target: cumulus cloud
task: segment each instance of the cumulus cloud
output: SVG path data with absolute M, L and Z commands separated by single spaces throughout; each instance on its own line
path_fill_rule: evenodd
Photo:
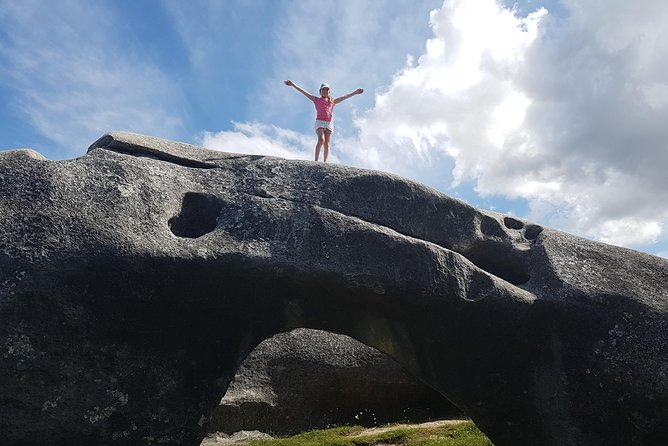
M 668 213 L 665 170 L 668 165 L 668 133 L 664 124 L 668 116 L 668 103 L 660 94 L 668 85 L 667 80 L 660 75 L 668 64 L 666 32 L 668 21 L 668 5 L 659 2 L 643 1 L 631 5 L 621 1 L 590 2 L 572 0 L 565 3 L 571 13 L 568 19 L 547 21 L 541 36 L 526 52 L 526 59 L 514 80 L 517 86 L 530 100 L 524 123 L 512 136 L 517 142 L 508 145 L 510 150 L 521 149 L 526 156 L 511 161 L 520 174 L 515 181 L 516 192 L 534 201 L 552 200 L 571 207 L 575 229 L 609 242 L 624 244 L 656 242 Z M 495 179 L 508 176 L 504 171 L 511 163 L 501 163 L 479 182 L 482 190 L 493 190 Z M 558 189 L 553 194 L 523 192 L 521 188 L 529 181 L 555 185 Z
M 198 143 L 207 148 L 235 153 L 254 154 L 277 156 L 289 159 L 311 159 L 314 153 L 315 139 L 294 131 L 281 128 L 276 126 L 259 123 L 243 123 L 233 122 L 233 130 L 216 132 L 203 132 L 199 139 Z M 332 156 L 332 161 L 337 162 L 336 158 Z
M 98 4 L 68 1 L 46 2 L 25 0 L 20 2 L 1 1 L 0 6 L 0 22 L 3 28 L 3 37 L 0 41 L 0 81 L 10 86 L 16 92 L 12 100 L 14 106 L 36 130 L 49 140 L 74 154 L 82 152 L 90 143 L 106 131 L 120 129 L 174 138 L 181 125 L 181 119 L 171 111 L 177 109 L 179 89 L 154 66 L 134 56 L 116 43 L 124 28 L 115 17 L 114 11 Z
M 536 36 L 538 20 L 546 13 L 541 11 L 523 19 L 516 18 L 511 11 L 500 7 L 492 0 L 478 2 L 446 2 L 442 8 L 432 12 L 430 22 L 435 36 L 426 43 L 425 51 L 416 62 L 411 58 L 384 93 L 377 95 L 375 106 L 357 121 L 361 145 L 372 152 L 382 152 L 384 163 L 375 167 L 393 170 L 398 165 L 421 168 L 434 164 L 434 160 L 446 155 L 456 160 L 454 175 L 455 183 L 465 180 L 484 166 L 477 165 L 480 161 L 489 160 L 490 152 L 496 152 L 506 133 L 516 127 L 522 120 L 527 100 L 520 92 L 515 91 L 510 78 L 525 50 Z M 360 163 L 364 162 L 364 154 L 350 154 Z
M 357 120 L 361 152 L 350 149 L 349 157 L 355 162 L 420 177 L 420 169 L 432 167 L 446 156 L 454 160 L 454 167 L 442 175 L 451 175 L 452 186 L 472 180 L 481 196 L 501 195 L 528 200 L 532 211 L 529 217 L 612 243 L 637 244 L 656 242 L 668 213 L 668 191 L 665 173 L 668 162 L 666 119 L 667 113 L 665 68 L 668 42 L 666 38 L 668 4 L 646 1 L 630 5 L 622 1 L 598 2 L 571 0 L 564 3 L 571 15 L 558 19 L 542 8 L 522 18 L 493 0 L 476 1 L 446 0 L 441 8 L 432 12 L 430 22 L 434 33 L 417 62 L 410 61 L 384 93 L 377 95 L 375 107 Z

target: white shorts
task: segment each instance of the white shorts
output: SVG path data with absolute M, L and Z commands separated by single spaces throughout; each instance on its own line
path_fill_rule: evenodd
M 316 120 L 315 123 L 315 129 L 317 133 L 317 129 L 322 128 L 330 130 L 333 134 L 334 130 L 333 121 L 328 121 Z

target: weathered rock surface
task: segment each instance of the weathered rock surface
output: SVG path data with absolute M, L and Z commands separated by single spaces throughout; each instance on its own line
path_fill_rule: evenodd
M 281 435 L 291 435 L 312 429 L 349 424 L 363 424 L 370 425 L 402 421 L 419 422 L 439 418 L 461 418 L 461 413 L 439 393 L 417 381 L 398 364 L 385 355 L 346 336 L 318 330 L 297 329 L 287 333 L 282 333 L 264 341 L 254 349 L 241 365 L 220 404 L 214 411 L 206 428 L 210 432 L 220 431 L 229 434 L 244 430 L 256 430 Z
M 263 440 L 268 440 L 274 438 L 267 434 L 256 430 L 254 431 L 249 431 L 241 430 L 229 436 L 217 434 L 206 435 L 200 446 L 227 446 L 244 445 L 254 441 Z
M 668 439 L 668 262 L 664 259 L 587 240 L 505 216 L 477 210 L 416 183 L 387 174 L 325 164 L 221 153 L 138 135 L 115 133 L 99 139 L 84 157 L 52 163 L 26 150 L 0 153 L 0 445 L 197 445 L 203 438 L 202 424 L 219 402 L 242 359 L 265 338 L 302 326 L 346 334 L 387 354 L 464 410 L 497 446 L 616 445 L 661 445 Z

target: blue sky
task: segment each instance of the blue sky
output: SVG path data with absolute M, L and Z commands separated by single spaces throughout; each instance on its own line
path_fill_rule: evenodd
M 0 149 L 31 147 L 53 160 L 80 157 L 94 140 L 109 130 L 132 131 L 233 152 L 256 153 L 311 160 L 313 155 L 313 107 L 304 97 L 281 82 L 289 78 L 314 93 L 321 81 L 330 82 L 335 97 L 362 87 L 366 92 L 336 107 L 332 162 L 393 172 L 427 184 L 479 207 L 515 215 L 587 237 L 668 257 L 668 174 L 668 32 L 668 2 L 649 0 L 506 0 L 310 0 L 294 1 L 198 0 L 182 1 L 0 0 Z

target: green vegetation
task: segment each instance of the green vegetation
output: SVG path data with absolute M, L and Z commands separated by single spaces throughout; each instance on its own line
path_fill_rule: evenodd
M 258 441 L 248 444 L 251 446 L 390 446 L 493 446 L 492 442 L 470 421 L 462 421 L 449 424 L 403 425 L 388 426 L 383 428 L 366 430 L 360 426 L 344 427 L 311 431 L 287 438 L 280 438 L 264 441 Z

